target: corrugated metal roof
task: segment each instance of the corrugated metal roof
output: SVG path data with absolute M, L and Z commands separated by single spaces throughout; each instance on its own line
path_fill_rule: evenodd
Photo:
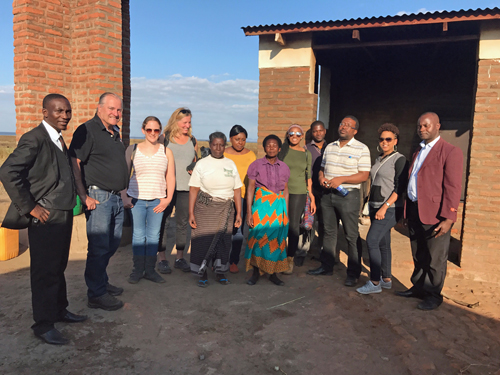
M 366 28 L 396 26 L 424 24 L 448 22 L 472 21 L 496 19 L 500 19 L 500 7 L 493 8 L 461 10 L 457 11 L 441 11 L 398 15 L 394 16 L 369 17 L 365 18 L 309 22 L 301 22 L 293 24 L 262 25 L 242 27 L 246 36 L 280 33 L 291 33 L 321 31 L 344 29 Z

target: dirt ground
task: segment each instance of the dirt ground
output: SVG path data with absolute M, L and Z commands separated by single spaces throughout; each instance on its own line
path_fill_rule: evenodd
M 359 295 L 354 289 L 343 286 L 345 275 L 345 239 L 339 242 L 341 265 L 335 269 L 333 276 L 308 276 L 305 271 L 319 264 L 309 256 L 303 267 L 296 268 L 292 276 L 282 276 L 286 286 L 279 288 L 263 277 L 254 287 L 244 284 L 248 277 L 240 261 L 240 274 L 230 275 L 231 285 L 221 286 L 211 279 L 210 287 L 204 289 L 197 287 L 193 276 L 174 269 L 164 285 L 142 280 L 136 285 L 127 284 L 126 279 L 131 270 L 131 245 L 121 247 L 111 261 L 108 270 L 111 283 L 126 288 L 121 298 L 126 303 L 124 308 L 114 312 L 90 309 L 86 306 L 86 288 L 83 277 L 85 258 L 84 218 L 80 216 L 75 220 L 74 240 L 66 273 L 70 311 L 90 316 L 87 322 L 79 324 L 58 323 L 56 327 L 72 340 L 69 346 L 55 347 L 43 343 L 31 332 L 32 316 L 30 294 L 28 251 L 14 259 L 0 263 L 0 374 L 290 374 L 382 374 L 386 375 L 417 374 L 500 374 L 500 304 L 497 290 L 499 285 L 461 279 L 458 272 L 450 272 L 443 292 L 447 297 L 470 304 L 480 303 L 474 308 L 462 306 L 448 299 L 436 311 L 424 312 L 416 309 L 418 300 L 396 297 L 392 291 L 407 288 L 412 267 L 408 238 L 393 229 L 393 289 L 376 295 Z M 367 280 L 367 268 L 365 268 L 359 286 Z M 368 227 L 359 226 L 363 239 Z M 5 198 L 0 197 L 0 206 L 5 205 Z M 450 271 L 458 268 L 450 263 Z

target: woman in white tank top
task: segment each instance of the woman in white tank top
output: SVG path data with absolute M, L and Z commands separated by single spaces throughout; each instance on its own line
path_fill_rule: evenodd
M 161 124 L 158 118 L 149 115 L 142 124 L 142 131 L 146 138 L 144 142 L 129 146 L 126 152 L 126 159 L 129 167 L 130 177 L 128 189 L 121 193 L 125 208 L 131 208 L 131 214 L 133 234 L 132 242 L 134 267 L 128 281 L 133 284 L 138 282 L 143 277 L 154 282 L 161 283 L 166 282 L 155 270 L 156 259 L 162 220 L 164 212 L 172 200 L 175 188 L 175 164 L 172 152 L 158 141 L 161 131 Z

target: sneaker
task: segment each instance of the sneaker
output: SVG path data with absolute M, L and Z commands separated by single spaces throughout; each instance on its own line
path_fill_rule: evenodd
M 234 273 L 233 274 L 240 272 L 239 271 L 237 264 L 233 263 L 230 266 L 230 273 Z
M 174 268 L 180 269 L 184 272 L 190 272 L 191 270 L 190 266 L 184 258 L 180 258 L 182 259 L 176 259 L 175 263 L 174 264 Z
M 162 260 L 157 263 L 157 268 L 160 273 L 165 274 L 171 274 L 172 272 L 172 271 L 167 260 Z
M 391 289 L 392 287 L 392 280 L 388 282 L 385 282 L 382 277 L 381 277 L 379 285 L 383 288 L 386 289 Z
M 108 283 L 106 286 L 107 292 L 109 295 L 114 296 L 118 296 L 122 294 L 124 290 L 123 288 L 117 287 L 112 285 Z
M 108 311 L 114 311 L 119 309 L 123 307 L 124 303 L 108 293 L 96 298 L 88 298 L 88 308 L 99 308 Z
M 381 284 L 377 285 L 374 285 L 371 280 L 368 280 L 366 284 L 364 286 L 357 289 L 356 289 L 358 293 L 362 294 L 366 294 L 381 293 L 382 291 L 382 289 Z

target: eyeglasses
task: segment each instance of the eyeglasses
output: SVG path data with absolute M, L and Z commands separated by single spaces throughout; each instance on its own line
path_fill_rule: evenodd
M 353 127 L 349 124 L 345 123 L 340 123 L 339 126 L 339 128 L 346 128 L 355 129 L 355 127 Z
M 293 132 L 289 132 L 288 135 L 291 137 L 295 135 L 299 137 L 302 136 L 302 133 L 297 131 L 295 132 L 291 131 Z
M 387 137 L 389 138 L 384 138 L 380 137 L 379 140 L 379 142 L 383 142 L 385 140 L 386 142 L 390 142 L 393 141 L 393 138 Z
M 188 109 L 183 109 L 179 111 L 179 113 L 187 115 L 187 114 L 191 115 L 191 111 Z
M 153 132 L 155 133 L 153 134 L 159 134 L 161 130 L 159 129 L 154 129 L 148 128 L 144 130 L 147 131 L 145 132 L 149 134 Z

